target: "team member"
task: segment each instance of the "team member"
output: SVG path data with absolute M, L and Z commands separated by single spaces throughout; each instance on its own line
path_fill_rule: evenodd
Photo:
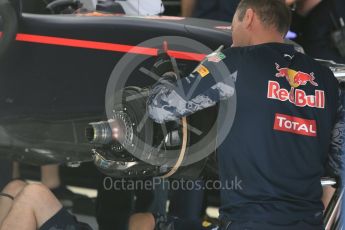
M 43 185 L 34 184 L 29 185 L 21 181 L 14 181 L 7 185 L 0 195 L 0 230 L 12 230 L 16 229 L 27 230 L 52 230 L 57 229 L 66 230 L 70 229 L 79 230 L 93 230 L 88 225 L 79 222 L 63 208 L 61 204 L 55 197 L 48 188 Z
M 339 63 L 345 63 L 345 56 L 341 54 L 337 48 L 338 42 L 333 42 L 331 34 L 338 30 L 344 26 L 345 12 L 345 6 L 343 1 L 335 0 L 300 0 L 296 2 L 296 12 L 295 10 L 292 29 L 299 34 L 297 42 L 302 45 L 308 55 L 317 58 L 332 60 Z
M 164 6 L 162 2 L 162 0 L 100 0 L 96 0 L 97 4 L 96 5 L 96 9 L 100 11 L 105 11 L 113 13 L 125 13 L 126 15 L 135 16 L 150 16 L 159 15 L 163 13 L 164 11 Z
M 132 15 L 149 16 L 162 14 L 164 11 L 164 6 L 162 2 L 162 0 L 120 0 L 116 1 L 116 2 L 120 3 L 124 10 L 127 16 L 128 15 Z
M 182 16 L 187 17 L 191 17 L 204 18 L 216 20 L 227 21 L 229 22 L 233 20 L 233 17 L 240 0 L 215 0 L 211 1 L 207 0 L 182 0 L 181 2 Z M 286 4 L 290 5 L 297 0 L 286 0 Z
M 291 13 L 282 0 L 242 0 L 237 9 L 233 22 L 233 46 L 222 53 L 213 54 L 188 77 L 177 81 L 174 73 L 166 74 L 152 89 L 148 102 L 149 117 L 160 123 L 170 120 L 175 120 L 220 102 L 224 104 L 229 104 L 236 89 L 237 101 L 236 116 L 231 130 L 218 150 L 220 177 L 223 185 L 237 177 L 243 181 L 242 189 L 221 191 L 221 204 L 220 215 L 221 229 L 257 229 L 274 230 L 285 229 L 294 230 L 323 229 L 323 205 L 321 201 L 322 191 L 320 179 L 324 174 L 326 168 L 332 169 L 333 175 L 340 176 L 339 168 L 342 164 L 340 155 L 341 151 L 340 138 L 344 138 L 344 127 L 340 121 L 344 112 L 341 106 L 337 81 L 330 70 L 321 66 L 311 58 L 295 51 L 293 47 L 284 43 L 284 37 L 290 26 Z M 223 76 L 224 81 L 216 82 L 213 76 L 221 62 L 221 58 L 230 71 L 230 76 Z M 235 89 L 227 82 L 231 76 L 235 81 Z M 195 82 L 199 82 L 194 92 L 187 99 L 188 91 L 195 88 Z M 151 225 L 153 216 L 149 214 L 143 218 L 151 218 Z M 332 129 L 334 133 L 332 142 Z
M 182 10 L 182 16 L 187 17 L 205 18 L 208 19 L 226 21 L 230 22 L 234 15 L 237 6 L 240 0 L 215 0 L 211 1 L 207 0 L 181 0 Z

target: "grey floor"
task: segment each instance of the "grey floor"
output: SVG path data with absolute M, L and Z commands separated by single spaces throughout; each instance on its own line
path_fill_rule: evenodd
M 92 189 L 88 189 L 76 187 L 68 186 L 69 189 L 76 193 L 82 194 L 87 196 L 91 198 L 95 198 L 97 195 L 97 191 Z M 98 230 L 98 226 L 97 223 L 96 218 L 92 216 L 88 216 L 76 214 L 77 215 L 75 215 L 80 222 L 83 222 L 89 224 L 93 229 L 94 230 Z M 208 208 L 207 209 L 207 213 L 210 217 L 217 218 L 219 214 L 219 212 L 218 208 L 214 207 L 210 207 Z
M 80 215 L 76 214 L 78 215 L 74 215 L 77 217 L 78 221 L 89 224 L 92 228 L 94 230 L 98 230 L 98 226 L 96 220 L 96 218 L 91 216 Z
M 75 214 L 76 218 L 77 216 L 78 221 L 89 224 L 92 228 L 94 230 L 98 230 L 98 226 L 97 223 L 96 218 L 92 216 L 88 216 L 84 215 Z M 97 195 L 97 191 L 92 189 L 88 189 L 77 187 L 68 186 L 69 189 L 76 193 L 80 194 L 85 195 L 91 198 L 95 198 Z

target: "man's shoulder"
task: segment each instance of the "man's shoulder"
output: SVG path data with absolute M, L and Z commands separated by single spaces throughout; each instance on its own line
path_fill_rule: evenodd
M 330 68 L 322 64 L 317 60 L 316 60 L 312 57 L 306 54 L 300 53 L 298 53 L 299 59 L 299 60 L 294 61 L 298 63 L 297 65 L 301 65 L 301 69 L 305 72 L 312 73 L 315 77 L 318 80 L 324 83 L 324 85 L 330 87 L 329 89 L 334 88 L 332 89 L 336 89 L 339 87 L 339 83 Z
M 264 43 L 262 44 L 239 47 L 232 47 L 228 48 L 223 51 L 226 54 L 236 54 L 240 55 L 255 54 L 255 55 L 259 53 L 263 54 L 268 53 L 291 53 L 289 54 L 296 52 L 293 45 L 289 44 L 281 43 Z
M 311 57 L 306 54 L 300 54 L 312 69 L 313 69 L 323 75 L 320 75 L 328 79 L 334 81 L 334 83 L 338 84 L 338 82 L 330 68 L 322 64 L 318 61 Z

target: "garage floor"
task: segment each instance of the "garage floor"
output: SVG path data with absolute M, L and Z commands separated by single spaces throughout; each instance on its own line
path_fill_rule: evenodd
M 96 198 L 97 194 L 97 191 L 93 189 L 89 189 L 71 186 L 69 186 L 67 187 L 75 193 L 85 195 L 91 198 Z M 91 216 L 82 215 L 78 214 L 75 214 L 79 221 L 89 224 L 94 230 L 98 230 L 98 227 L 97 222 L 95 217 Z M 218 210 L 218 208 L 210 207 L 207 209 L 207 213 L 210 217 L 215 218 L 217 218 L 219 213 Z

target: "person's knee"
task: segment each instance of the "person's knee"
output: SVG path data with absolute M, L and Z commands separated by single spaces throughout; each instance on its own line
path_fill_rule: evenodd
M 31 184 L 27 185 L 19 196 L 17 202 L 16 200 L 15 205 L 24 207 L 28 209 L 32 210 L 36 218 L 36 221 L 39 226 L 55 215 L 62 207 L 61 203 L 57 199 L 52 193 L 49 188 L 44 185 L 40 184 Z
M 30 184 L 24 187 L 24 188 L 16 198 L 13 204 L 12 210 L 18 212 L 25 213 L 25 215 L 30 217 L 35 218 L 35 222 L 39 228 L 40 227 L 62 209 L 62 206 L 57 199 L 51 192 L 47 187 L 41 184 Z
M 129 230 L 154 230 L 155 228 L 155 223 L 154 216 L 150 213 L 142 213 L 138 214 L 135 214 L 130 217 L 129 224 Z
M 47 187 L 41 184 L 30 184 L 26 186 L 25 187 L 20 195 L 21 197 L 28 201 L 35 202 L 39 202 L 47 199 L 53 196 L 50 191 Z
M 3 189 L 3 191 L 2 192 L 11 196 L 15 198 L 27 185 L 28 184 L 24 182 L 19 180 L 15 180 L 11 182 Z

